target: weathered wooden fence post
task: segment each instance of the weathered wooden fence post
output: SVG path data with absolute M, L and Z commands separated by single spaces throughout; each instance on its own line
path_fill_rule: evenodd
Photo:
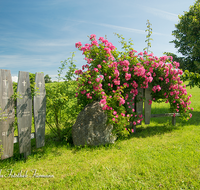
M 14 133 L 14 122 L 15 114 L 14 105 L 14 101 L 12 97 L 13 93 L 13 89 L 12 82 L 11 74 L 9 70 L 6 70 L 0 69 L 0 108 L 1 106 L 0 114 L 1 112 L 0 121 L 0 145 L 4 146 L 3 147 L 3 154 L 1 157 L 2 160 L 13 156 L 13 147 Z M 5 118 L 5 119 L 2 118 L 6 117 Z
M 175 127 L 176 123 L 176 119 L 173 115 L 172 118 L 172 125 L 174 125 Z
M 149 105 L 150 100 L 152 99 L 151 94 L 151 89 L 148 87 L 149 88 L 145 89 L 145 98 L 144 107 L 145 115 L 144 113 L 145 117 L 145 124 L 150 124 L 151 114 L 151 104 Z
M 144 89 L 140 88 L 136 89 L 138 90 L 138 93 L 136 101 L 136 111 L 139 115 L 143 114 L 143 93 Z M 140 125 L 141 125 L 141 123 L 137 124 Z
M 128 99 L 127 100 L 130 104 L 129 105 L 131 109 L 136 109 L 135 107 L 135 103 L 134 105 L 132 104 L 136 102 L 131 98 L 133 98 L 133 94 L 129 93 L 128 94 Z M 128 122 L 130 123 L 129 126 L 131 126 L 132 130 L 133 128 L 135 133 L 136 131 L 136 127 L 135 125 L 134 127 L 132 122 Z
M 34 122 L 35 126 L 36 142 L 36 148 L 39 148 L 45 145 L 45 128 L 46 110 L 46 94 L 44 78 L 44 74 L 42 73 L 36 73 L 35 80 L 35 89 L 37 93 L 36 94 L 34 97 Z
M 24 157 L 27 158 L 28 155 L 31 154 L 31 135 L 32 115 L 32 103 L 31 90 L 30 85 L 29 74 L 30 73 L 26 72 L 19 71 L 18 79 L 17 94 L 18 92 L 20 97 L 17 98 L 17 108 L 18 128 L 18 133 L 19 147 L 20 153 L 24 153 Z

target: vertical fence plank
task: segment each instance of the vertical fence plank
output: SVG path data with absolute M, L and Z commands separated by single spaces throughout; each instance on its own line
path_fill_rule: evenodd
M 131 99 L 133 98 L 133 94 L 129 93 L 128 92 L 128 96 L 129 96 L 127 100 L 127 102 L 131 103 L 129 104 L 130 108 L 130 109 L 134 109 L 135 111 L 136 107 L 135 104 L 135 100 Z M 130 125 L 133 130 L 134 128 L 134 134 L 136 131 L 136 125 L 135 127 L 131 121 L 129 125 L 129 127 Z M 134 106 L 133 104 L 134 102 Z
M 143 89 L 141 88 L 136 89 L 138 90 L 138 94 L 136 98 L 137 102 L 136 103 L 136 111 L 139 115 L 143 114 Z M 142 123 L 138 124 L 138 125 L 142 125 L 140 124 Z
M 35 88 L 38 92 L 37 93 L 34 97 L 34 122 L 35 126 L 36 142 L 36 147 L 39 148 L 45 145 L 45 128 L 46 110 L 46 94 L 44 78 L 44 74 L 42 73 L 36 73 L 35 80 Z
M 175 127 L 176 123 L 176 117 L 172 116 L 172 125 L 174 125 Z
M 148 89 L 145 89 L 145 100 L 144 104 L 145 116 L 145 124 L 150 124 L 151 114 L 151 105 L 149 105 L 149 100 L 151 100 L 151 92 L 150 88 L 146 88 Z
M 13 88 L 11 75 L 10 70 L 6 70 L 0 69 L 0 108 L 1 106 L 0 114 L 1 112 L 0 119 L 0 145 L 2 145 L 3 149 L 3 154 L 1 157 L 2 160 L 13 156 L 13 149 L 14 131 L 14 122 L 15 114 L 14 105 L 14 101 L 12 97 L 11 97 L 13 94 Z
M 32 115 L 32 103 L 31 90 L 30 85 L 29 74 L 30 73 L 26 72 L 19 71 L 18 82 L 17 92 L 19 93 L 20 97 L 17 98 L 17 109 L 18 127 L 18 131 L 19 147 L 20 153 L 24 153 L 25 159 L 30 153 L 31 155 L 31 135 Z

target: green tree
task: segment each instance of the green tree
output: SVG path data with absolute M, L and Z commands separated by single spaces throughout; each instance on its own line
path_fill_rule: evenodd
M 51 82 L 51 78 L 47 73 L 44 77 L 45 83 L 51 83 L 52 81 Z
M 175 48 L 178 48 L 178 52 L 179 52 L 185 57 L 184 60 L 185 64 L 188 64 L 187 69 L 194 72 L 195 71 L 199 72 L 200 70 L 199 66 L 200 64 L 200 0 L 196 0 L 193 6 L 190 6 L 189 11 L 185 11 L 183 15 L 179 15 L 179 23 L 175 25 L 176 29 L 176 30 L 172 31 L 172 34 L 175 38 L 176 39 L 170 42 L 175 44 Z

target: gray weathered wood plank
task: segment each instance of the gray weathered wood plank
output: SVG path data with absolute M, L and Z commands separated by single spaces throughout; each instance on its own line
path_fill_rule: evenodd
M 136 111 L 139 115 L 143 114 L 143 93 L 144 89 L 140 88 L 136 89 L 138 90 L 138 94 L 136 98 L 137 102 L 136 103 Z M 141 123 L 137 124 L 140 125 L 141 125 Z
M 44 74 L 42 73 L 36 73 L 35 80 L 35 89 L 38 89 L 38 93 L 34 96 L 34 122 L 35 126 L 36 142 L 36 147 L 39 148 L 45 145 L 45 128 L 46 110 L 46 92 L 45 87 Z
M 18 143 L 19 141 L 18 136 L 14 136 L 14 140 L 13 143 Z M 35 137 L 35 133 L 31 133 L 31 139 L 34 139 Z
M 151 117 L 168 117 L 173 116 L 174 113 L 166 113 L 162 114 L 152 114 Z M 180 114 L 179 113 L 175 113 L 175 116 L 180 116 Z
M 20 97 L 17 98 L 17 111 L 18 127 L 18 131 L 19 147 L 20 153 L 24 153 L 25 157 L 27 157 L 30 153 L 31 155 L 31 135 L 32 115 L 32 103 L 31 90 L 30 85 L 29 74 L 30 73 L 26 72 L 19 71 L 18 80 L 17 92 L 19 93 Z
M 175 127 L 176 123 L 176 117 L 173 117 L 172 115 L 172 125 L 174 125 Z
M 127 102 L 129 102 L 129 103 L 128 107 L 129 105 L 131 110 L 133 109 L 136 110 L 135 98 L 133 101 L 132 97 L 133 99 L 133 94 L 129 93 L 128 92 L 129 98 L 128 96 Z M 134 134 L 136 131 L 136 126 L 134 126 L 132 122 L 130 122 L 129 127 L 132 129 L 134 129 Z M 134 106 L 133 104 L 134 102 Z
M 149 105 L 149 100 L 153 99 L 151 97 L 151 89 L 148 87 L 149 88 L 145 89 L 145 100 L 144 104 L 145 116 L 145 124 L 150 124 L 151 114 L 151 105 Z
M 2 143 L 3 149 L 3 154 L 1 157 L 2 160 L 13 156 L 13 151 L 14 129 L 14 122 L 15 114 L 14 105 L 14 101 L 12 97 L 11 97 L 13 94 L 13 88 L 11 75 L 10 70 L 6 70 L 0 69 L 0 108 L 1 106 L 0 114 L 1 112 L 0 121 L 0 146 Z

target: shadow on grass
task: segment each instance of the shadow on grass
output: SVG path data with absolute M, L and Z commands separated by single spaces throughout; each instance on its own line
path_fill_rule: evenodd
M 168 124 L 161 124 L 163 125 L 158 125 L 150 126 L 146 125 L 138 126 L 136 129 L 136 133 L 132 134 L 130 138 L 142 138 L 151 137 L 157 135 L 161 135 L 167 133 L 169 133 L 180 128 L 180 126 L 175 126 Z
M 63 139 L 59 140 L 54 136 L 56 135 L 48 134 L 46 135 L 45 136 L 45 146 L 40 148 L 36 148 L 36 141 L 35 139 L 31 139 L 31 153 L 28 157 L 28 159 L 30 159 L 34 158 L 34 160 L 38 160 L 42 158 L 43 159 L 49 155 L 47 154 L 52 154 L 56 157 L 61 155 L 62 153 L 59 149 L 59 148 L 64 147 L 67 149 L 71 149 L 73 148 L 73 144 L 68 142 L 67 141 Z M 19 162 L 24 162 L 24 164 L 27 160 L 24 157 L 24 153 L 19 154 L 19 143 L 15 143 L 14 146 L 14 148 L 13 157 L 8 158 L 0 161 L 0 169 L 5 167 L 9 167 Z
M 183 121 L 180 117 L 176 117 L 176 123 L 184 126 L 190 125 L 194 125 L 199 126 L 200 124 L 200 116 L 199 118 L 200 112 L 196 111 L 191 111 L 190 113 L 192 114 L 192 118 L 191 118 L 187 121 Z M 172 117 L 154 117 L 156 118 L 151 118 L 151 122 L 157 123 L 160 124 L 168 122 L 166 123 L 172 123 Z M 151 110 L 151 114 L 159 114 L 170 113 L 169 110 L 162 108 L 154 108 Z
M 153 123 L 149 125 L 145 125 L 144 122 L 141 126 L 137 126 L 136 133 L 132 134 L 130 137 L 126 138 L 120 138 L 116 141 L 122 141 L 126 139 L 135 138 L 144 138 L 162 134 L 169 133 L 182 127 L 182 126 L 186 126 L 193 125 L 199 126 L 200 122 L 199 112 L 194 111 L 192 112 L 193 116 L 188 122 L 185 122 L 181 121 L 179 117 L 176 118 L 176 126 L 172 126 L 172 117 L 165 117 L 151 118 L 151 123 Z M 101 148 L 103 146 L 108 150 L 112 148 L 117 148 L 117 142 L 114 144 L 97 146 L 97 147 L 90 146 L 80 147 L 75 147 L 72 142 L 72 139 L 68 139 L 68 142 L 64 139 L 60 140 L 56 139 L 52 134 L 47 134 L 45 137 L 45 146 L 37 149 L 35 139 L 31 139 L 31 153 L 28 157 L 28 158 L 38 160 L 42 158 L 43 159 L 49 155 L 47 154 L 52 154 L 56 157 L 60 156 L 62 153 L 60 149 L 59 148 L 63 147 L 69 150 L 72 150 L 72 153 L 76 153 L 76 152 L 85 148 L 89 149 L 90 151 Z M 19 153 L 19 144 L 15 142 L 14 147 L 14 153 L 13 157 L 0 161 L 0 168 L 5 167 L 10 167 L 10 165 L 13 165 L 18 162 L 26 162 L 25 158 L 24 160 L 24 155 Z M 164 113 L 168 113 L 166 109 L 158 108 L 154 109 L 152 109 L 152 114 Z

